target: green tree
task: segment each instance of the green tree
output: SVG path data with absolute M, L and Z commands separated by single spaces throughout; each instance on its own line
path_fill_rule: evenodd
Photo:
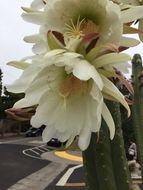
M 3 108 L 2 101 L 2 80 L 3 74 L 1 68 L 0 69 L 0 119 L 1 119 L 3 114 L 2 109 L 3 109 L 2 106 Z
M 1 68 L 0 69 L 0 99 L 1 101 L 2 91 L 2 80 L 3 74 Z

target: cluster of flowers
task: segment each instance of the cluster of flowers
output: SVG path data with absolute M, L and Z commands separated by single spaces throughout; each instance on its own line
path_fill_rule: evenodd
M 25 21 L 40 25 L 39 33 L 23 38 L 26 42 L 34 44 L 33 49 L 34 55 L 19 61 L 11 62 L 8 64 L 24 70 L 20 78 L 13 83 L 12 85 L 8 86 L 8 90 L 15 93 L 25 93 L 25 97 L 19 101 L 14 105 L 14 109 L 24 108 L 25 107 L 36 106 L 36 112 L 31 119 L 31 124 L 35 127 L 39 127 L 42 125 L 46 125 L 43 135 L 43 141 L 49 141 L 52 137 L 56 137 L 61 141 L 67 141 L 67 146 L 71 144 L 75 137 L 78 136 L 78 145 L 81 150 L 85 150 L 89 144 L 92 132 L 99 132 L 103 118 L 107 124 L 110 132 L 110 138 L 113 139 L 115 131 L 115 127 L 113 119 L 109 110 L 105 102 L 105 98 L 112 101 L 120 102 L 128 111 L 130 115 L 130 110 L 127 102 L 122 94 L 118 89 L 113 82 L 113 78 L 120 78 L 119 73 L 124 71 L 128 66 L 129 56 L 121 51 L 139 45 L 140 41 L 126 36 L 125 34 L 131 34 L 138 33 L 141 41 L 143 39 L 143 4 L 141 0 L 79 0 L 34 0 L 29 8 L 23 7 L 24 12 L 22 16 Z M 132 26 L 134 22 L 139 22 L 138 29 Z

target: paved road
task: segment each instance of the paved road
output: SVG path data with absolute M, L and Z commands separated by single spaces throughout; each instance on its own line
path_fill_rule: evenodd
M 63 178 L 68 171 L 72 168 L 79 167 L 74 165 L 69 165 L 61 174 L 57 176 L 53 182 L 46 188 L 43 190 L 86 190 L 84 182 L 85 177 L 84 176 L 83 167 L 78 168 L 72 172 L 68 179 L 67 178 L 66 183 L 64 183 L 64 179 Z M 57 183 L 62 183 L 63 181 L 63 185 Z
M 69 165 L 69 164 L 64 162 L 64 160 L 60 163 L 55 160 L 42 160 L 40 156 L 41 155 L 42 155 L 44 151 L 46 152 L 50 151 L 47 147 L 42 144 L 41 138 L 33 138 L 15 137 L 17 138 L 1 139 L 0 140 L 0 155 L 1 153 L 0 162 L 0 190 L 42 190 L 46 189 L 51 190 L 59 188 L 56 184 L 63 176 L 67 171 L 70 166 Z M 65 188 L 67 189 L 69 187 L 60 186 L 60 189 L 64 189 Z M 76 189 L 79 190 L 79 188 L 77 189 L 76 187 L 72 187 L 72 189 Z
M 19 180 L 24 178 L 32 173 L 37 171 L 46 166 L 50 163 L 48 160 L 40 160 L 28 157 L 21 152 L 25 149 L 30 148 L 30 146 L 23 145 L 7 144 L 0 144 L 0 190 L 5 190 L 9 187 L 14 184 Z
M 25 138 L 21 137 L 14 139 L 0 140 L 0 182 L 0 190 L 86 190 L 84 182 L 85 180 L 83 168 L 82 163 L 79 158 L 81 155 L 74 152 L 69 152 L 62 153 L 62 158 L 56 156 L 55 152 L 50 150 L 42 143 L 40 138 Z M 65 160 L 68 158 L 74 158 L 75 161 Z M 45 157 L 46 160 L 41 160 Z M 68 154 L 71 153 L 72 157 Z
M 41 160 L 40 157 L 44 150 L 48 152 L 51 150 L 46 149 L 42 143 L 40 137 L 33 138 L 15 137 L 17 138 L 12 138 L 0 140 L 0 155 L 1 153 L 0 160 L 0 190 L 17 190 L 21 189 L 26 190 L 53 190 L 62 190 L 66 189 L 77 190 L 85 189 L 83 186 L 79 187 L 73 186 L 74 187 L 58 186 L 56 185 L 58 182 L 68 170 L 70 168 L 78 165 L 72 165 L 64 162 L 64 160 L 60 163 L 55 160 Z M 67 183 L 71 183 L 71 177 L 78 180 L 77 174 L 72 174 L 70 178 L 67 181 Z M 80 179 L 79 181 L 83 180 L 82 176 L 79 174 Z M 29 187 L 30 184 L 30 189 Z

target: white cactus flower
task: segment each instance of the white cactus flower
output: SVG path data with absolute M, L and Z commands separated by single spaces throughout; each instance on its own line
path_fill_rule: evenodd
M 84 35 L 91 32 L 99 33 L 100 38 L 97 42 L 100 44 L 109 42 L 119 44 L 119 43 L 123 29 L 123 26 L 121 20 L 121 16 L 120 7 L 111 1 L 107 0 L 93 0 L 89 2 L 88 0 L 81 1 L 79 0 L 54 0 L 50 1 L 46 1 L 46 3 L 43 10 L 34 10 L 32 7 L 30 10 L 24 9 L 26 12 L 22 16 L 25 21 L 31 22 L 40 26 L 40 35 L 45 35 L 45 42 L 41 42 L 43 47 L 43 43 L 46 43 L 47 35 L 48 31 L 55 31 L 63 33 L 64 35 L 69 34 L 73 29 L 73 25 L 75 28 L 79 26 L 79 30 L 74 30 L 74 34 L 77 38 L 77 36 Z M 27 42 L 33 41 L 33 36 L 31 40 L 29 36 Z M 38 43 L 35 41 L 36 45 Z M 72 34 L 73 36 L 73 31 Z
M 104 101 L 104 96 L 107 96 L 123 104 L 130 113 L 129 108 L 123 96 L 110 80 L 102 73 L 102 70 L 109 71 L 113 71 L 112 65 L 121 63 L 123 60 L 126 61 L 130 59 L 126 54 L 111 53 L 99 57 L 90 62 L 87 60 L 80 54 L 60 49 L 58 50 L 53 50 L 44 55 L 37 56 L 33 58 L 33 63 L 25 69 L 22 76 L 12 85 L 8 87 L 8 90 L 15 93 L 21 92 L 25 92 L 25 97 L 19 101 L 14 106 L 14 108 L 28 107 L 33 105 L 37 105 L 36 114 L 31 118 L 31 123 L 34 127 L 38 127 L 44 124 L 47 126 L 43 133 L 43 137 L 44 141 L 49 141 L 53 136 L 58 138 L 59 140 L 64 141 L 74 139 L 74 137 L 78 135 L 79 139 L 78 143 L 81 150 L 85 150 L 88 146 L 90 141 L 91 132 L 98 132 L 100 129 L 102 117 L 103 117 L 109 127 L 111 140 L 114 136 L 115 130 L 114 122 L 110 113 Z
M 126 67 L 122 64 L 130 60 L 129 56 L 123 53 L 119 53 L 119 46 L 131 47 L 139 43 L 135 40 L 126 38 L 122 36 L 123 32 L 123 23 L 127 23 L 132 20 L 141 17 L 141 6 L 139 6 L 139 12 L 131 7 L 126 10 L 121 10 L 119 5 L 109 0 L 90 0 L 90 4 L 88 0 L 81 1 L 77 0 L 54 0 L 50 1 L 46 0 L 35 0 L 31 5 L 31 9 L 23 8 L 26 12 L 22 16 L 26 20 L 40 25 L 40 29 L 39 34 L 24 38 L 26 42 L 34 43 L 34 51 L 37 55 L 31 56 L 32 63 L 30 64 L 25 60 L 18 62 L 12 62 L 8 64 L 19 68 L 23 68 L 24 71 L 20 78 L 12 85 L 8 86 L 8 90 L 15 93 L 25 92 L 25 97 L 15 104 L 13 108 L 27 107 L 37 105 L 36 113 L 31 120 L 31 124 L 35 127 L 39 127 L 42 125 L 46 125 L 43 135 L 44 141 L 48 141 L 53 137 L 57 137 L 61 142 L 68 141 L 68 145 L 73 141 L 76 136 L 79 136 L 78 144 L 81 150 L 85 150 L 89 144 L 92 132 L 99 132 L 101 125 L 102 117 L 105 121 L 110 130 L 110 138 L 113 139 L 115 131 L 115 127 L 113 119 L 105 103 L 105 99 L 120 102 L 128 111 L 130 115 L 130 109 L 124 97 L 110 79 L 117 76 L 116 70 L 123 71 Z M 135 15 L 131 15 L 132 10 Z M 130 18 L 127 17 L 129 14 Z

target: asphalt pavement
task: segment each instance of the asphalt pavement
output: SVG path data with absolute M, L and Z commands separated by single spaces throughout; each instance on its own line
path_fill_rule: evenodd
M 5 190 L 18 181 L 35 172 L 46 166 L 50 163 L 48 160 L 41 160 L 35 159 L 28 157 L 22 153 L 23 149 L 26 149 L 30 147 L 30 146 L 10 144 L 1 144 L 0 147 L 0 190 Z M 28 189 L 31 190 L 33 189 Z
M 86 190 L 84 182 L 85 177 L 84 176 L 83 167 L 80 168 L 73 172 L 70 176 L 66 182 L 63 186 L 61 186 L 57 184 L 68 170 L 69 169 L 75 166 L 76 165 L 69 165 L 65 170 L 52 181 L 52 183 L 48 184 L 50 185 L 43 190 Z
M 41 140 L 28 138 L 27 141 L 29 145 L 25 145 L 26 141 L 22 138 L 21 142 L 25 144 L 19 144 L 21 139 L 6 141 L 13 144 L 4 143 L 0 144 L 0 190 L 86 190 L 85 185 L 85 179 L 83 167 L 82 162 L 81 153 L 77 151 L 56 151 L 49 148 L 45 145 L 41 144 Z M 141 183 L 141 179 L 137 179 L 136 182 Z M 31 147 L 30 143 L 34 143 Z M 37 146 L 34 145 L 37 144 Z M 143 187 L 140 188 L 143 189 Z

